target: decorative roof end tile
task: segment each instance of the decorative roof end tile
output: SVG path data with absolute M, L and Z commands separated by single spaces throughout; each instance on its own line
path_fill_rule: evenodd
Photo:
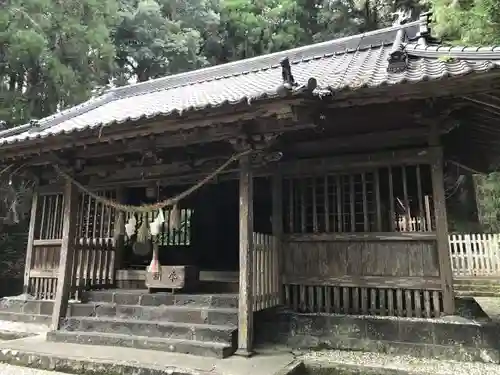
M 400 29 L 397 33 L 390 53 L 388 59 L 388 64 L 387 71 L 393 73 L 397 73 L 406 70 L 408 63 L 408 55 L 403 43 L 405 37 L 405 33 L 404 29 Z
M 288 57 L 285 57 L 281 59 L 280 63 L 282 70 L 282 72 L 283 86 L 288 89 L 292 89 L 294 87 L 298 85 L 295 81 L 291 71 L 291 67 L 290 62 Z

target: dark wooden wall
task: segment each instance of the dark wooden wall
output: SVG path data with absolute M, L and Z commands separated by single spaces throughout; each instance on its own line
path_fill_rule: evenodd
M 335 312 L 361 314 L 420 316 L 439 316 L 442 310 L 441 280 L 436 231 L 432 200 L 433 194 L 431 180 L 430 163 L 415 154 L 414 162 L 391 158 L 374 165 L 375 156 L 365 155 L 369 161 L 364 167 L 360 162 L 354 169 L 340 163 L 335 169 L 335 163 L 324 163 L 325 170 L 297 172 L 284 177 L 283 192 L 283 264 L 284 302 L 296 311 L 309 312 Z

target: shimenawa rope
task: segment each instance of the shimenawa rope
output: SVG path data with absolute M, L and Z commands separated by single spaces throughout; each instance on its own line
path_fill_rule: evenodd
M 163 208 L 176 205 L 181 200 L 185 198 L 203 186 L 227 168 L 230 164 L 244 156 L 249 154 L 254 151 L 250 149 L 231 156 L 227 161 L 214 171 L 196 184 L 176 196 L 167 199 L 153 204 L 149 204 L 138 206 L 123 204 L 101 196 L 89 190 L 85 186 L 74 179 L 60 168 L 57 164 L 53 164 L 54 169 L 64 178 L 72 183 L 80 190 L 95 199 L 96 201 L 120 211 L 135 213 L 144 213 L 153 212 Z

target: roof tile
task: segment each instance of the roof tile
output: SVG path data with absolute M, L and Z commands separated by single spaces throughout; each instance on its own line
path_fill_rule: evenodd
M 319 88 L 334 91 L 391 85 L 407 82 L 417 82 L 464 75 L 473 72 L 485 72 L 500 65 L 500 49 L 495 47 L 474 48 L 461 47 L 428 46 L 414 43 L 420 23 L 417 21 L 408 25 L 386 29 L 241 61 L 163 78 L 139 84 L 114 89 L 99 97 L 39 121 L 39 128 L 30 130 L 28 126 L 19 127 L 19 134 L 8 135 L 0 131 L 0 144 L 12 143 L 64 133 L 76 132 L 111 124 L 219 106 L 228 103 L 232 104 L 276 96 L 282 77 L 279 61 L 285 56 L 289 57 L 296 82 L 304 85 L 312 76 L 317 80 Z M 397 32 L 404 26 L 408 42 L 404 50 L 415 58 L 409 59 L 406 68 L 400 72 L 388 72 L 388 61 Z M 444 56 L 452 59 L 439 59 Z

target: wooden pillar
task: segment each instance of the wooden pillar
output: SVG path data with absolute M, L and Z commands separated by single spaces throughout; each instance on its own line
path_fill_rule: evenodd
M 75 250 L 76 223 L 76 219 L 78 204 L 78 195 L 76 187 L 70 182 L 66 181 L 64 189 L 63 225 L 62 240 L 58 273 L 57 289 L 52 318 L 52 330 L 59 330 L 60 319 L 66 315 L 70 291 L 73 267 L 73 262 Z
M 439 144 L 439 136 L 436 126 L 432 127 L 429 143 L 432 161 L 431 168 L 431 172 L 433 195 L 433 199 L 437 238 L 437 248 L 441 282 L 442 282 L 443 304 L 443 311 L 445 315 L 451 315 L 455 314 L 455 304 L 453 286 L 453 277 L 449 247 L 448 228 L 444 183 L 443 162 L 443 154 L 442 149 Z
M 278 285 L 280 292 L 280 304 L 284 303 L 282 275 L 283 275 L 283 254 L 282 245 L 283 223 L 283 213 L 282 180 L 282 176 L 278 171 L 272 175 L 272 230 L 275 243 L 274 244 L 276 250 L 277 248 L 278 256 L 278 263 L 277 267 L 278 273 L 277 277 L 278 281 Z
M 239 295 L 238 322 L 238 348 L 236 354 L 248 357 L 252 355 L 253 335 L 253 293 L 252 286 L 253 276 L 252 274 L 253 266 L 253 181 L 249 155 L 240 158 L 239 203 L 239 216 L 240 220 L 239 227 Z
M 30 273 L 32 261 L 34 246 L 37 213 L 38 199 L 39 195 L 36 189 L 33 194 L 32 200 L 32 204 L 30 218 L 28 237 L 26 254 L 25 265 L 24 278 L 23 291 L 24 295 L 29 293 L 29 285 Z

